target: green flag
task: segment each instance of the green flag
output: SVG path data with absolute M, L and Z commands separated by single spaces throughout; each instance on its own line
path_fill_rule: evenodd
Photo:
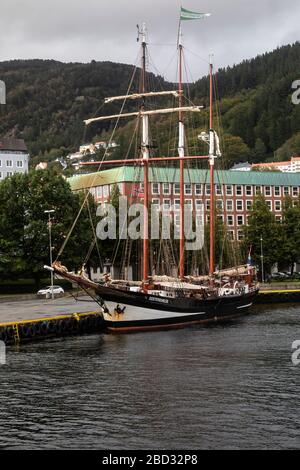
M 183 8 L 184 7 L 181 7 L 180 20 L 190 20 L 203 19 L 210 16 L 212 15 L 209 13 L 203 13 L 193 12 Z

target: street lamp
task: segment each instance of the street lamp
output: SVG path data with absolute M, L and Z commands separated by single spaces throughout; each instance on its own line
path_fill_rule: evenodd
M 53 260 L 52 259 L 52 239 L 51 226 L 52 228 L 51 215 L 56 211 L 54 210 L 45 210 L 44 213 L 48 214 L 48 219 L 49 239 L 49 245 L 50 263 L 50 267 L 52 267 Z M 53 301 L 54 299 L 54 277 L 53 270 L 51 270 L 51 295 Z
M 262 282 L 264 282 L 264 262 L 263 245 L 263 239 L 262 234 L 260 239 L 261 245 L 261 270 Z

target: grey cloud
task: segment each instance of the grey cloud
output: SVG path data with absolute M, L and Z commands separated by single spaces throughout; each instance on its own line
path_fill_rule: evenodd
M 149 33 L 150 53 L 158 69 L 166 74 L 168 79 L 175 79 L 176 59 L 166 71 L 169 58 L 176 50 L 176 39 L 180 0 L 153 0 L 149 1 L 133 0 L 42 0 L 5 0 L 1 2 L 0 21 L 0 60 L 19 58 L 52 58 L 64 61 L 72 61 L 109 60 L 128 63 L 134 63 L 137 54 L 135 23 L 147 22 Z M 201 21 L 183 21 L 184 40 L 191 73 L 190 79 L 197 79 L 207 71 L 207 66 L 201 58 L 206 59 L 212 50 L 215 55 L 216 66 L 226 66 L 275 48 L 280 45 L 293 42 L 299 39 L 298 22 L 300 15 L 300 5 L 298 0 L 217 0 L 188 0 L 182 2 L 186 8 L 196 11 L 207 11 L 212 13 L 211 18 Z M 159 44 L 166 44 L 165 48 Z

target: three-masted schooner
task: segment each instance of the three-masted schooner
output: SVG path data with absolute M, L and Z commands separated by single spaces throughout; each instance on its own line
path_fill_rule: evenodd
M 177 91 L 152 92 L 146 90 L 146 29 L 144 24 L 141 31 L 142 62 L 141 71 L 141 87 L 139 93 L 123 96 L 107 98 L 106 103 L 118 100 L 131 99 L 142 100 L 138 112 L 92 118 L 85 121 L 86 125 L 103 120 L 136 117 L 140 120 L 142 129 L 141 150 L 139 157 L 134 159 L 101 161 L 101 164 L 136 165 L 143 169 L 144 195 L 143 199 L 144 211 L 142 258 L 142 280 L 135 282 L 126 280 L 112 280 L 109 276 L 105 276 L 102 282 L 91 281 L 86 275 L 73 273 L 56 261 L 51 268 L 57 274 L 80 286 L 87 292 L 91 289 L 101 306 L 107 329 L 114 332 L 138 331 L 177 328 L 193 324 L 214 322 L 236 317 L 245 313 L 252 305 L 258 290 L 254 268 L 249 265 L 215 273 L 215 161 L 220 155 L 218 135 L 213 128 L 213 66 L 210 60 L 210 130 L 204 137 L 209 145 L 209 153 L 205 156 L 185 156 L 185 136 L 184 113 L 201 113 L 201 106 L 183 106 L 183 88 L 182 63 L 183 49 L 180 23 L 178 39 L 179 67 L 179 83 Z M 180 251 L 178 275 L 176 278 L 149 275 L 149 224 L 148 219 L 149 197 L 149 166 L 159 162 L 170 162 L 179 162 L 180 184 Z M 210 238 L 209 271 L 207 276 L 197 277 L 187 276 L 185 270 L 185 216 L 184 175 L 186 162 L 194 159 L 208 160 L 210 170 Z M 179 117 L 178 144 L 178 156 L 170 157 L 154 157 L 150 155 L 149 126 L 149 116 L 163 113 L 177 113 Z M 156 110 L 147 110 L 146 105 L 147 96 L 163 96 L 174 95 L 178 100 L 178 107 Z

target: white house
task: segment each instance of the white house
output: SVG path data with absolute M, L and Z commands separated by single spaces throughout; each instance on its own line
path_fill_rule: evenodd
M 7 177 L 11 176 L 16 173 L 24 173 L 28 172 L 29 158 L 29 154 L 25 143 L 23 139 L 8 138 L 6 139 L 0 139 L 0 179 L 3 179 Z

